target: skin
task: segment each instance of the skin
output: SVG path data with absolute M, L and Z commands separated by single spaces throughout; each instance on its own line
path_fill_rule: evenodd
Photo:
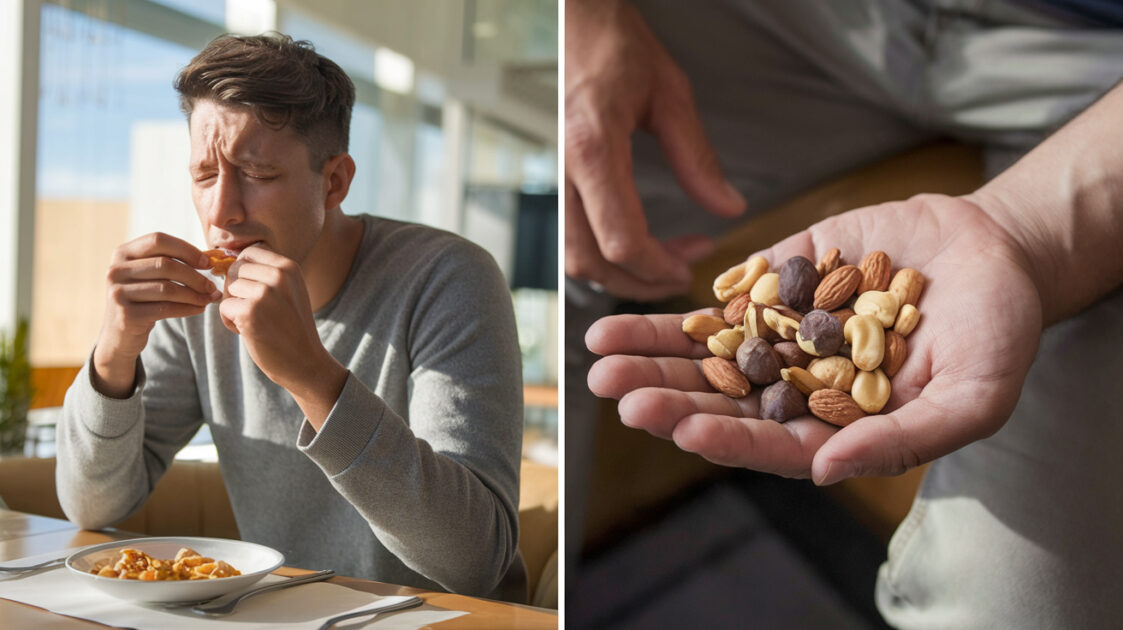
M 631 299 L 656 300 L 685 292 L 692 276 L 688 264 L 712 250 L 711 240 L 696 235 L 661 243 L 650 234 L 638 194 L 632 181 L 631 135 L 641 129 L 654 135 L 685 191 L 706 210 L 720 216 L 737 216 L 746 209 L 745 200 L 726 180 L 700 122 L 688 80 L 631 5 L 617 0 L 578 0 L 566 4 L 565 141 L 565 269 L 568 276 L 597 283 L 613 294 Z
M 209 247 L 239 251 L 238 260 L 230 267 L 222 292 L 200 272 L 210 266 L 205 255 L 191 244 L 162 233 L 148 234 L 116 248 L 107 276 L 107 300 L 104 321 L 94 353 L 92 378 L 96 389 L 109 397 L 127 398 L 134 390 L 137 360 L 157 320 L 200 314 L 209 303 L 218 302 L 221 319 L 227 328 L 242 337 L 252 359 L 269 378 L 289 392 L 318 431 L 338 397 L 347 378 L 347 370 L 330 355 L 319 340 L 312 314 L 330 301 L 343 285 L 362 236 L 361 222 L 339 209 L 354 175 L 355 165 L 347 153 L 330 157 L 318 171 L 311 168 L 306 144 L 290 129 L 273 130 L 259 122 L 250 111 L 205 100 L 197 102 L 190 118 L 192 198 Z
M 680 332 L 683 315 L 613 316 L 594 323 L 585 335 L 589 350 L 604 356 L 589 370 L 588 385 L 596 395 L 618 399 L 621 420 L 715 462 L 831 484 L 853 476 L 897 474 L 993 434 L 1007 421 L 1018 399 L 1044 328 L 1076 313 L 1123 284 L 1123 256 L 1116 255 L 1123 230 L 1117 208 L 1123 200 L 1123 184 L 1117 174 L 1123 170 L 1123 129 L 1117 124 L 1123 108 L 1123 88 L 1116 88 L 1005 172 L 971 195 L 960 197 L 929 195 L 854 210 L 826 220 L 761 252 L 775 267 L 796 253 L 817 260 L 833 245 L 851 262 L 874 249 L 886 250 L 896 267 L 916 267 L 928 280 L 920 300 L 921 322 L 908 339 L 909 355 L 893 381 L 893 394 L 883 414 L 869 416 L 841 429 L 807 416 L 781 424 L 757 419 L 759 392 L 737 402 L 712 391 L 697 364 L 709 352 Z

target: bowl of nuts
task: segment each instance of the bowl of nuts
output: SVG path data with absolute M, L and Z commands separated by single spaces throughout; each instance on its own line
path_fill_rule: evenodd
M 682 331 L 693 340 L 705 344 L 713 356 L 701 360 L 702 373 L 716 391 L 737 399 L 760 389 L 760 417 L 779 422 L 809 414 L 840 428 L 884 409 L 892 393 L 891 381 L 903 364 L 908 352 L 906 339 L 921 318 L 917 305 L 926 280 L 918 270 L 906 267 L 894 271 L 889 256 L 881 250 L 867 253 L 857 264 L 847 264 L 838 248 L 831 248 L 817 264 L 802 256 L 792 256 L 773 272 L 764 256 L 752 256 L 722 273 L 714 280 L 714 296 L 725 305 L 721 316 L 694 314 L 683 319 Z
M 210 599 L 248 587 L 282 565 L 285 557 L 278 551 L 262 545 L 243 541 L 200 537 L 150 537 L 104 543 L 84 548 L 72 554 L 66 561 L 66 566 L 75 578 L 116 598 L 138 602 L 196 602 Z

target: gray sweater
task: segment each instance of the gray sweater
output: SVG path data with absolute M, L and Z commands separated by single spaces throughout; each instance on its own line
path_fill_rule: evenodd
M 242 538 L 282 550 L 289 565 L 312 569 L 332 568 L 341 574 L 399 584 L 519 601 L 526 600 L 526 573 L 517 545 L 522 413 L 521 363 L 510 293 L 490 254 L 460 237 L 423 226 L 365 216 L 362 243 L 345 284 L 332 301 L 314 315 L 324 346 L 351 374 L 319 434 L 313 430 L 290 395 L 267 378 L 251 359 L 240 338 L 223 327 L 215 303 L 199 316 L 159 321 L 139 361 L 137 388 L 129 399 L 102 397 L 91 385 L 89 361 L 68 392 L 59 427 L 57 481 L 60 502 L 69 519 L 85 528 L 101 528 L 119 521 L 139 508 L 180 449 L 205 421 L 210 428 Z

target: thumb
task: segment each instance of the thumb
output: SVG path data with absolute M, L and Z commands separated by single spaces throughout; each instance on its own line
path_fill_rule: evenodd
M 747 209 L 747 201 L 724 176 L 716 153 L 707 138 L 699 117 L 688 81 L 680 69 L 675 68 L 668 73 L 670 79 L 663 81 L 654 94 L 647 126 L 658 142 L 679 182 L 690 197 L 713 214 L 724 217 L 736 217 Z

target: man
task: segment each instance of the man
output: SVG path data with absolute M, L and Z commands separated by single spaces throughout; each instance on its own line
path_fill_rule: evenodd
M 587 373 L 595 394 L 619 399 L 621 420 L 716 462 L 831 484 L 852 476 L 896 473 L 935 459 L 912 511 L 893 539 L 875 597 L 888 623 L 904 628 L 1031 627 L 1114 627 L 1121 610 L 1115 586 L 1123 578 L 1122 509 L 1115 500 L 1114 461 L 1123 439 L 1123 398 L 1104 375 L 1123 371 L 1123 261 L 1116 244 L 1123 235 L 1118 124 L 1123 108 L 1120 63 L 1123 57 L 1123 16 L 1113 4 L 1085 2 L 757 2 L 729 0 L 700 11 L 672 2 L 575 2 L 567 5 L 567 273 L 617 295 L 650 301 L 683 291 L 689 280 L 687 264 L 707 249 L 691 232 L 717 233 L 746 203 L 728 189 L 716 155 L 751 207 L 766 208 L 808 185 L 936 136 L 951 135 L 986 145 L 990 182 L 972 195 L 956 198 L 931 195 L 848 212 L 791 237 L 763 253 L 777 266 L 796 253 L 815 258 L 836 245 L 852 260 L 873 249 L 886 250 L 898 267 L 916 267 L 930 280 L 921 301 L 923 321 L 914 334 L 888 410 L 839 430 L 808 416 L 782 424 L 758 419 L 757 397 L 734 403 L 707 387 L 695 363 L 706 351 L 681 334 L 681 315 L 607 317 L 577 332 L 600 359 Z M 588 289 L 569 305 L 592 320 L 604 299 Z M 580 452 L 575 406 L 567 401 L 567 453 Z M 1012 161 L 1085 108 L 1085 112 L 1005 171 Z M 630 140 L 635 129 L 648 129 L 659 143 Z
M 356 168 L 346 149 L 355 87 L 336 64 L 288 36 L 221 37 L 210 43 L 175 80 L 190 128 L 192 197 L 209 246 L 238 253 L 221 290 L 201 272 L 210 266 L 203 251 L 165 234 L 149 234 L 118 247 L 109 266 L 105 320 L 90 358 L 68 393 L 58 435 L 58 489 L 67 517 L 87 529 L 111 525 L 139 507 L 179 450 L 204 422 L 211 428 L 241 536 L 284 552 L 288 565 L 334 569 L 344 575 L 511 600 L 526 600 L 526 572 L 516 546 L 522 418 L 520 357 L 507 285 L 487 252 L 454 235 L 412 224 L 343 213 L 341 208 Z

